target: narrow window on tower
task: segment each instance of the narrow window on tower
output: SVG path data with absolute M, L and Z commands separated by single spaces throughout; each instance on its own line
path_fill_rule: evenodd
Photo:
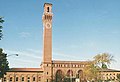
M 48 76 L 48 71 L 47 74 Z
M 47 12 L 49 12 L 49 7 L 47 7 Z

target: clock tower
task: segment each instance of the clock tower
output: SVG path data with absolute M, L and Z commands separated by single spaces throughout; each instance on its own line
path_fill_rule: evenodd
M 45 3 L 44 6 L 44 11 L 42 19 L 43 23 L 43 58 L 42 65 L 44 73 L 43 74 L 43 82 L 50 82 L 52 78 L 52 15 L 53 17 L 52 10 L 52 4 L 48 3 Z
M 43 63 L 52 62 L 52 15 L 53 17 L 52 10 L 52 4 L 48 3 L 45 3 L 44 6 L 44 11 L 42 19 L 43 21 L 43 29 L 44 27 L 43 31 L 44 29 L 43 34 L 43 41 L 44 39 L 43 44 Z

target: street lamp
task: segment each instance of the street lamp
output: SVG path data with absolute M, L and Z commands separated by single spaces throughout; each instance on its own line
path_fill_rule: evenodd
M 6 57 L 14 56 L 18 56 L 18 54 L 11 54 Z M 15 73 L 14 75 L 14 82 L 15 82 Z
M 11 54 L 9 55 L 5 54 L 5 56 L 1 57 L 0 58 L 0 59 L 4 59 L 5 57 L 9 57 L 14 55 L 17 56 L 19 55 L 17 54 Z
M 18 54 L 11 54 L 7 56 L 7 57 L 15 55 L 16 56 L 18 56 Z
M 8 57 L 16 55 L 14 56 L 18 56 L 18 54 L 9 54 L 11 55 L 4 54 L 4 56 L 2 57 L 0 57 L 1 64 L 2 62 L 2 61 Z M 0 79 L 0 82 L 2 81 L 3 82 L 4 75 L 3 78 Z M 0 72 L 2 72 L 1 69 Z

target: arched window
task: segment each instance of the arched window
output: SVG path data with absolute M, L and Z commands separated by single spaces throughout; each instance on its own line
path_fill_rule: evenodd
M 57 70 L 56 74 L 55 75 L 55 82 L 62 82 L 64 77 L 62 71 L 61 70 Z
M 49 7 L 47 7 L 47 12 L 49 12 Z
M 22 76 L 21 79 L 22 82 L 24 82 L 24 76 Z
M 18 82 L 18 77 L 16 77 L 16 82 Z
M 4 82 L 6 82 L 6 77 L 4 77 Z
M 10 82 L 12 82 L 12 77 L 10 77 Z
M 78 70 L 77 74 L 77 78 L 82 78 L 83 76 L 83 71 L 82 70 Z
M 72 70 L 68 70 L 67 73 L 68 78 L 69 77 L 73 76 L 73 71 Z
M 28 74 L 27 78 L 27 82 L 30 82 L 30 76 Z
M 33 78 L 33 82 L 37 81 L 36 80 L 34 76 Z
M 38 80 L 40 82 L 41 81 L 41 77 L 39 77 Z

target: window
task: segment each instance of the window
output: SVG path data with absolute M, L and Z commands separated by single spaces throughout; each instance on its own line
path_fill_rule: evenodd
M 47 12 L 49 12 L 49 7 L 47 7 Z
M 48 76 L 48 71 L 47 74 Z
M 4 77 L 4 82 L 6 82 L 6 77 Z
M 110 80 L 112 80 L 112 77 L 110 77 Z
M 73 65 L 72 63 L 72 67 L 75 67 L 74 63 Z
M 76 65 L 73 66 L 76 67 Z
M 29 76 L 27 80 L 28 80 L 29 82 L 30 78 Z
M 107 76 L 107 81 L 109 79 Z
M 10 77 L 10 82 L 12 82 L 12 77 Z
M 38 81 L 41 81 L 41 77 L 39 77 Z
M 16 77 L 16 81 L 18 81 L 18 77 Z
M 81 66 L 84 67 L 84 65 Z
M 47 81 L 48 82 L 48 78 Z
M 115 77 L 113 77 L 114 79 L 115 81 Z
M 28 75 L 27 82 L 30 82 L 30 77 Z
M 67 63 L 66 66 L 67 67 L 68 67 Z
M 35 77 L 33 77 L 33 81 L 35 81 Z
M 62 63 L 61 66 L 62 68 Z
M 24 77 L 22 77 L 22 81 L 24 81 Z

